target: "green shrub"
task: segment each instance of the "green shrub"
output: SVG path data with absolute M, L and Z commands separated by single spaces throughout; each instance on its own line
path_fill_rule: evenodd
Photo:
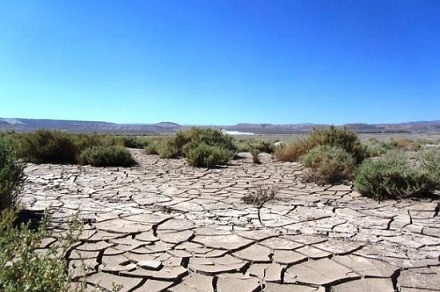
M 42 240 L 48 236 L 45 228 L 47 223 L 43 224 L 36 232 L 29 229 L 28 225 L 23 224 L 15 228 L 16 217 L 16 213 L 9 210 L 4 210 L 0 216 L 0 267 L 0 291 L 46 291 L 50 292 L 61 291 L 68 291 L 70 280 L 67 272 L 67 262 L 64 256 L 71 244 L 77 240 L 82 228 L 82 224 L 75 217 L 69 224 L 69 229 L 64 237 L 59 239 L 59 244 L 50 246 L 44 253 L 38 252 L 38 248 Z M 78 289 L 85 291 L 85 289 Z
M 393 148 L 393 146 L 389 143 L 384 142 L 379 140 L 375 138 L 371 138 L 363 144 L 364 149 L 366 158 L 367 157 L 377 157 L 382 155 Z
M 355 166 L 355 160 L 350 154 L 343 149 L 339 147 L 328 145 L 318 145 L 307 153 L 301 157 L 301 162 L 308 168 L 305 174 L 305 179 L 308 181 L 312 181 L 321 184 L 342 182 L 340 181 L 352 179 Z
M 7 137 L 1 137 L 0 140 L 0 211 L 6 208 L 15 207 L 17 196 L 24 180 L 24 173 L 23 175 L 24 164 L 16 160 L 14 150 L 14 146 L 11 141 L 9 141 Z
M 143 149 L 148 146 L 148 145 L 150 142 L 149 138 L 145 137 L 131 136 L 121 136 L 120 138 L 122 141 L 122 146 L 129 148 L 142 149 Z
M 158 152 L 159 144 L 157 142 L 153 141 L 154 142 L 150 142 L 144 149 L 146 154 L 151 155 L 157 155 L 160 153 Z
M 203 143 L 207 145 L 216 146 L 223 148 L 227 150 L 235 152 L 237 150 L 236 146 L 232 137 L 218 130 L 208 128 L 204 129 L 200 128 L 193 128 L 184 132 L 180 132 L 176 134 L 176 140 L 180 141 L 180 143 L 176 142 L 176 146 L 180 149 L 182 149 L 184 154 L 187 149 L 192 148 L 196 145 Z
M 35 132 L 21 135 L 19 152 L 21 157 L 22 157 L 27 161 L 38 163 L 54 163 L 58 164 L 71 163 L 76 163 L 79 152 L 77 147 L 69 135 L 61 132 L 43 130 L 39 130 Z
M 94 166 L 118 166 L 127 167 L 132 166 L 136 164 L 136 162 L 129 151 L 125 148 L 120 146 L 99 146 L 95 147 L 89 148 L 82 152 L 80 156 L 80 163 L 84 165 L 88 164 Z
M 221 147 L 217 146 L 208 145 L 202 142 L 195 146 L 187 149 L 186 156 L 188 164 L 192 166 L 199 167 L 214 167 L 214 166 L 227 164 L 229 160 L 231 160 L 234 155 L 234 153 Z
M 322 129 L 314 129 L 313 131 L 307 139 L 310 149 L 311 149 L 319 145 L 327 145 L 339 147 L 343 149 L 350 154 L 351 154 L 356 161 L 358 163 L 362 162 L 365 157 L 365 151 L 356 133 L 355 133 L 344 128 L 343 129 L 332 126 L 331 127 Z
M 274 155 L 275 159 L 276 159 L 280 161 L 291 162 L 295 162 L 299 161 L 300 157 L 306 153 L 311 149 L 307 140 L 305 139 L 298 139 L 289 144 L 278 147 L 275 148 Z
M 159 145 L 157 149 L 160 158 L 166 159 L 177 158 L 183 154 L 181 154 L 182 150 L 177 147 L 176 143 L 174 138 L 167 138 L 162 141 Z
M 420 159 L 421 167 L 430 175 L 431 179 L 435 182 L 437 190 L 438 189 L 440 189 L 440 147 L 436 149 L 425 149 L 425 150 L 421 152 L 419 159 Z
M 112 135 L 96 134 L 72 134 L 70 137 L 77 148 L 79 153 L 80 153 L 86 149 L 98 146 L 124 146 L 124 141 L 120 138 Z
M 282 161 L 288 161 L 292 162 L 297 161 L 306 153 L 317 146 L 322 145 L 327 145 L 341 148 L 353 156 L 353 157 L 358 164 L 366 157 L 365 150 L 355 132 L 353 132 L 346 129 L 342 129 L 332 126 L 328 128 L 318 129 L 314 129 L 310 135 L 306 139 L 295 140 L 294 142 L 282 147 L 277 147 L 275 150 L 275 159 Z
M 260 150 L 259 150 L 256 148 L 251 148 L 250 152 L 252 156 L 253 160 L 253 163 L 257 164 L 261 164 L 261 162 L 259 158 Z
M 366 160 L 359 166 L 354 183 L 356 189 L 362 194 L 366 196 L 381 200 L 389 198 L 396 198 L 398 199 L 428 194 L 434 191 L 436 184 L 432 177 L 423 167 L 416 165 L 410 163 L 406 155 L 394 151 L 388 153 L 381 157 Z

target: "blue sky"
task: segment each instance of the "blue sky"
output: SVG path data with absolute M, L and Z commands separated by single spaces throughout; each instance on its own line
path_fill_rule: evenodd
M 356 122 L 379 123 L 425 120 L 440 120 L 440 1 L 436 0 L 306 0 L 195 0 L 85 1 L 79 0 L 53 1 L 0 1 L 0 117 L 6 117 L 96 120 L 125 123 L 150 123 L 169 121 L 185 124 L 233 124 L 241 122 L 286 124 L 307 122 L 337 124 Z

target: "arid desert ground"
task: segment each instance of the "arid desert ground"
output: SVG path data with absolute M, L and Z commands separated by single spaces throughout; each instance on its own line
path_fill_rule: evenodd
M 29 164 L 25 169 L 27 180 L 20 201 L 30 210 L 41 211 L 47 208 L 52 216 L 54 234 L 65 231 L 67 219 L 77 212 L 86 223 L 79 242 L 68 252 L 70 274 L 80 280 L 85 275 L 88 288 L 112 291 L 112 284 L 123 284 L 122 291 L 323 291 L 405 291 L 440 291 L 440 201 L 436 198 L 376 201 L 360 196 L 351 185 L 328 185 L 302 184 L 301 179 L 302 167 L 299 163 L 275 162 L 269 154 L 261 154 L 261 164 L 253 164 L 250 154 L 243 154 L 244 158 L 232 161 L 227 167 L 215 169 L 196 168 L 188 166 L 184 159 L 169 160 L 147 155 L 141 150 L 131 150 L 139 165 L 129 168 L 79 166 L 75 165 Z M 259 206 L 243 203 L 242 197 L 256 190 L 259 186 L 274 187 L 277 191 L 275 198 Z M 42 249 L 57 243 L 55 238 L 48 238 L 42 244 Z

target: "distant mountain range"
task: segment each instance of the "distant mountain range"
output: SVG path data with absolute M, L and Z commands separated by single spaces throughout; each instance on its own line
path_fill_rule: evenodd
M 80 132 L 85 133 L 109 133 L 132 134 L 171 134 L 191 127 L 191 125 L 181 125 L 170 122 L 163 122 L 155 124 L 122 124 L 94 121 L 55 120 L 43 119 L 0 118 L 0 131 L 5 131 L 28 132 L 40 129 L 49 129 L 76 133 Z M 361 123 L 340 125 L 358 133 L 433 133 L 440 134 L 440 120 L 435 121 L 422 121 L 391 124 L 367 124 Z M 207 127 L 219 129 L 223 129 L 227 131 L 252 133 L 257 134 L 284 134 L 307 133 L 313 129 L 329 125 L 317 124 L 286 124 L 282 125 L 270 124 L 260 124 L 241 123 L 234 125 L 208 125 L 202 127 Z

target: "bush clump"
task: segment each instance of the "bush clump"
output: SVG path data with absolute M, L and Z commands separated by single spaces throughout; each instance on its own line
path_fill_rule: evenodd
M 275 158 L 281 161 L 291 161 L 289 162 L 299 161 L 300 157 L 304 155 L 309 151 L 319 145 L 327 145 L 341 148 L 353 156 L 357 164 L 358 163 L 362 162 L 365 157 L 365 150 L 360 141 L 357 134 L 344 128 L 342 129 L 331 126 L 332 127 L 321 129 L 314 129 L 312 133 L 305 139 L 297 140 L 290 144 L 276 149 L 275 152 Z
M 15 207 L 17 196 L 24 180 L 24 173 L 23 175 L 24 164 L 18 161 L 15 156 L 14 150 L 14 146 L 11 141 L 4 137 L 0 137 L 0 211 L 8 208 Z
M 349 180 L 353 178 L 354 171 L 356 163 L 352 155 L 340 147 L 328 145 L 318 145 L 301 157 L 301 161 L 307 169 L 305 176 L 306 181 L 312 181 L 320 184 L 335 183 L 345 180 Z
M 199 144 L 189 148 L 187 148 L 186 153 L 186 158 L 189 165 L 197 167 L 212 167 L 225 164 L 234 157 L 234 153 L 221 147 L 209 145 L 203 142 Z
M 69 224 L 69 228 L 63 237 L 59 239 L 58 243 L 51 246 L 42 253 L 38 248 L 42 240 L 50 235 L 46 232 L 47 221 L 35 231 L 31 230 L 27 224 L 22 224 L 19 226 L 15 226 L 17 221 L 17 213 L 11 210 L 4 210 L 0 215 L 0 267 L 0 291 L 70 291 L 69 287 L 71 281 L 67 272 L 67 262 L 64 256 L 69 248 L 77 239 L 82 229 L 82 224 L 78 219 L 74 218 Z M 85 287 L 79 287 L 78 291 L 86 291 Z
M 308 139 L 297 139 L 299 140 L 295 140 L 291 143 L 277 147 L 276 148 L 274 152 L 274 156 L 277 160 L 281 161 L 290 162 L 295 162 L 299 161 L 300 157 L 306 153 L 311 149 L 307 140 Z
M 43 130 L 39 130 L 35 132 L 23 135 L 20 140 L 20 148 L 19 152 L 21 157 L 22 157 L 27 161 L 37 163 L 73 164 L 76 163 L 79 152 L 77 147 L 69 135 L 61 132 Z
M 358 168 L 354 183 L 355 187 L 362 195 L 379 200 L 383 200 L 389 198 L 400 199 L 409 197 L 429 194 L 433 192 L 437 184 L 427 169 L 422 166 L 410 162 L 407 156 L 403 153 L 391 151 L 380 157 L 364 161 Z
M 440 148 L 436 149 L 427 149 L 421 152 L 420 157 L 419 156 L 421 167 L 427 171 L 431 178 L 435 183 L 436 185 L 436 189 L 440 189 Z
M 82 165 L 103 166 L 116 166 L 129 167 L 137 164 L 131 154 L 126 148 L 119 146 L 97 146 L 95 147 L 89 148 L 82 152 L 80 156 L 79 160 Z
M 193 128 L 186 131 L 180 131 L 173 137 L 163 140 L 161 144 L 158 148 L 158 153 L 161 158 L 174 158 L 185 157 L 191 166 L 208 167 L 225 164 L 231 159 L 232 159 L 237 148 L 232 138 L 220 131 L 208 128 L 204 129 L 200 128 Z

